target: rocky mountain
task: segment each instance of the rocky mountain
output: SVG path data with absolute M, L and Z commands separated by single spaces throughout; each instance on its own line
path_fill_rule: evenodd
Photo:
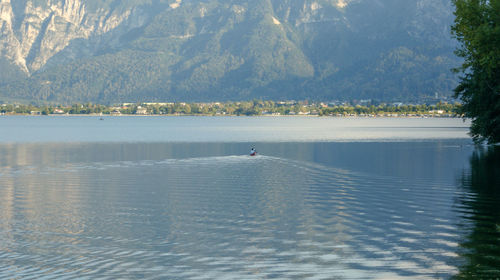
M 460 64 L 452 53 L 456 43 L 450 38 L 449 27 L 453 21 L 452 6 L 447 0 L 201 0 L 0 0 L 0 100 L 44 101 L 61 103 L 82 102 L 112 103 L 146 101 L 192 101 L 268 99 L 320 99 L 325 100 L 371 98 L 383 100 L 416 100 L 436 95 L 448 97 L 457 81 L 449 69 Z

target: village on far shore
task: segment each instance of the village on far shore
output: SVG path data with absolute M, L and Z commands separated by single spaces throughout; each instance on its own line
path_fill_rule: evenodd
M 461 104 L 440 101 L 433 104 L 406 104 L 401 102 L 383 103 L 373 102 L 373 100 L 320 102 L 300 101 L 270 101 L 255 100 L 239 102 L 213 102 L 203 103 L 195 102 L 191 103 L 183 102 L 153 102 L 123 103 L 111 106 L 91 103 L 67 105 L 46 105 L 0 104 L 0 115 L 106 115 L 115 116 L 128 115 L 149 116 L 170 115 L 179 116 L 183 115 L 198 116 L 322 116 L 345 117 L 462 117 L 460 112 Z

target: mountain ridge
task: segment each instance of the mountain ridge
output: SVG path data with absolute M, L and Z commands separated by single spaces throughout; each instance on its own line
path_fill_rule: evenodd
M 393 0 L 295 0 L 218 1 L 214 0 L 93 1 L 67 0 L 21 0 L 14 5 L 8 0 L 0 0 L 0 97 L 24 100 L 65 103 L 76 102 L 92 102 L 101 103 L 176 100 L 192 101 L 270 99 L 343 99 L 363 98 L 412 100 L 436 95 L 449 96 L 457 80 L 449 70 L 459 62 L 452 54 L 456 43 L 450 38 L 449 29 L 452 19 L 451 4 L 444 0 L 404 2 Z

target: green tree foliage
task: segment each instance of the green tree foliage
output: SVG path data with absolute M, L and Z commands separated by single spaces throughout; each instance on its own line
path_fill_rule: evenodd
M 472 119 L 471 134 L 476 142 L 486 141 L 490 143 L 500 143 L 500 0 L 452 0 L 456 8 L 455 13 L 456 19 L 451 31 L 458 40 L 461 46 L 457 49 L 456 54 L 464 59 L 462 66 L 454 70 L 462 73 L 459 86 L 455 90 L 456 97 L 460 97 L 463 102 L 462 113 Z

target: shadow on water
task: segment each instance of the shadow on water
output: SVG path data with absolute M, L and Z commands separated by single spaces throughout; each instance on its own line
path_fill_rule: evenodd
M 461 255 L 464 259 L 466 263 L 460 268 L 460 273 L 453 278 L 456 279 L 500 279 L 500 147 L 496 146 L 494 147 L 480 149 L 474 152 L 470 159 L 470 171 L 463 174 L 461 181 L 461 185 L 464 190 L 464 194 L 461 198 L 460 205 L 462 216 L 464 220 L 462 226 L 467 232 L 465 239 L 461 244 Z

